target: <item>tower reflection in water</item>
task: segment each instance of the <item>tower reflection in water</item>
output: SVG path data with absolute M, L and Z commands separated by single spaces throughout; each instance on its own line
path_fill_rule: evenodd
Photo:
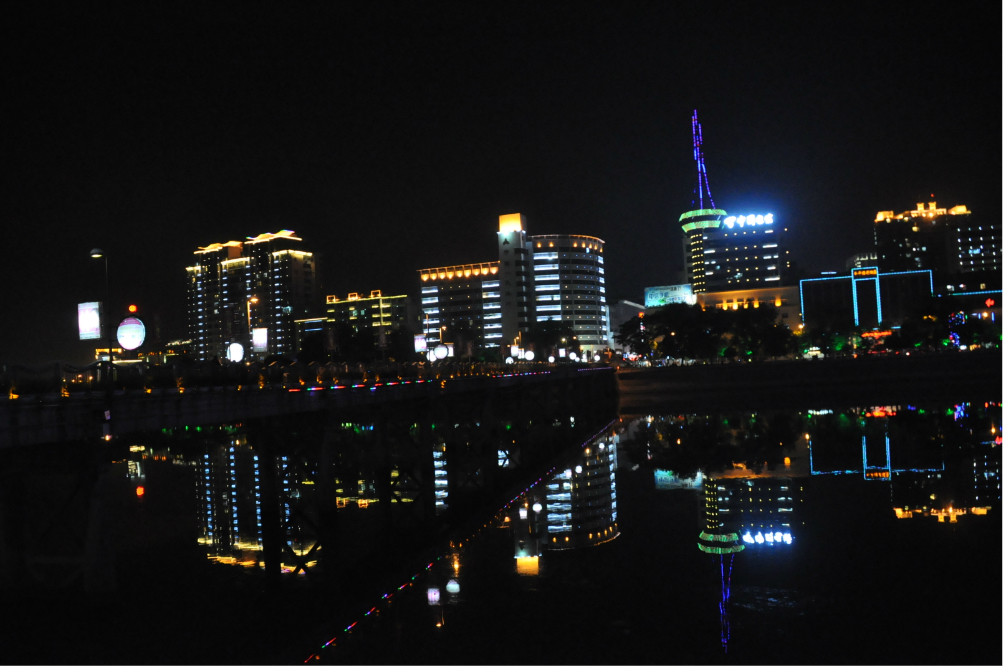
M 579 455 L 570 461 L 565 469 L 554 473 L 525 496 L 509 517 L 513 526 L 514 552 L 517 573 L 525 575 L 539 575 L 541 555 L 548 550 L 563 550 L 603 544 L 619 536 L 617 521 L 617 493 L 616 482 L 618 433 L 612 428 L 587 444 Z

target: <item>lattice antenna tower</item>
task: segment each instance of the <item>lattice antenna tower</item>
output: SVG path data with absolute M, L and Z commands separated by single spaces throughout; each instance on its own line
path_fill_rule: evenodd
M 714 209 L 715 208 L 709 184 L 703 151 L 702 127 L 698 120 L 697 111 L 694 110 L 692 118 L 692 128 L 694 151 L 694 158 L 697 164 L 698 178 L 697 184 L 695 189 L 692 204 L 695 208 L 704 209 L 704 200 L 705 196 L 710 205 L 706 208 Z

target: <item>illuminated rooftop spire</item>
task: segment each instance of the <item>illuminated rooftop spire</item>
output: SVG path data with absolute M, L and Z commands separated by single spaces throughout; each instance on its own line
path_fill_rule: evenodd
M 702 146 L 702 127 L 698 120 L 697 112 L 695 109 L 691 120 L 694 150 L 694 159 L 697 165 L 698 179 L 694 192 L 692 203 L 693 209 L 711 209 L 715 208 L 709 184 Z M 709 204 L 705 207 L 704 203 L 705 197 Z

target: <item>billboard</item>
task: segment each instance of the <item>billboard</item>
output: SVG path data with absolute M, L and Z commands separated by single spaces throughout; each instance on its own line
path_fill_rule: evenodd
M 79 340 L 101 339 L 101 302 L 78 303 L 78 320 Z
M 261 353 L 267 352 L 268 348 L 268 331 L 267 327 L 261 327 L 252 329 L 252 352 Z
M 696 303 L 696 298 L 693 293 L 691 285 L 687 284 L 680 285 L 658 286 L 645 288 L 645 308 L 657 307 L 669 304 L 680 303 L 690 304 L 691 305 Z
M 676 474 L 672 470 L 655 469 L 655 488 L 658 490 L 698 490 L 702 488 L 703 484 L 703 474 L 699 471 L 692 477 L 683 477 Z
M 117 340 L 122 348 L 128 350 L 133 350 L 142 345 L 145 339 L 145 326 L 139 318 L 132 317 L 128 317 L 121 322 L 117 330 Z
M 426 338 L 424 334 L 418 334 L 414 336 L 414 346 L 415 352 L 422 353 L 426 352 L 428 350 Z

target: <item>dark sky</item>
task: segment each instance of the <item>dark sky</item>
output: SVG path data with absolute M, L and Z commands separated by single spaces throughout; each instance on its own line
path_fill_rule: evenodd
M 1 159 L 0 202 L 6 263 L 0 344 L 0 362 L 88 361 L 88 345 L 76 341 L 76 302 L 102 298 L 103 276 L 87 253 L 95 245 L 109 251 L 114 305 L 137 302 L 148 321 L 159 312 L 165 337 L 184 335 L 185 268 L 196 246 L 289 228 L 305 239 L 304 248 L 323 255 L 324 292 L 343 295 L 350 291 L 415 292 L 416 268 L 493 259 L 498 214 L 522 211 L 532 233 L 585 233 L 606 240 L 608 297 L 640 300 L 644 286 L 671 283 L 682 264 L 678 215 L 689 208 L 694 179 L 689 118 L 699 108 L 711 186 L 717 205 L 733 212 L 773 212 L 789 229 L 791 256 L 809 271 L 841 269 L 848 255 L 869 249 L 875 211 L 908 209 L 934 192 L 938 202 L 998 215 L 1000 184 L 999 3 L 748 4 L 744 3 L 470 3 L 429 11 L 422 2 L 392 6 L 360 2 L 307 5 L 91 3 L 6 8 L 2 31 Z

